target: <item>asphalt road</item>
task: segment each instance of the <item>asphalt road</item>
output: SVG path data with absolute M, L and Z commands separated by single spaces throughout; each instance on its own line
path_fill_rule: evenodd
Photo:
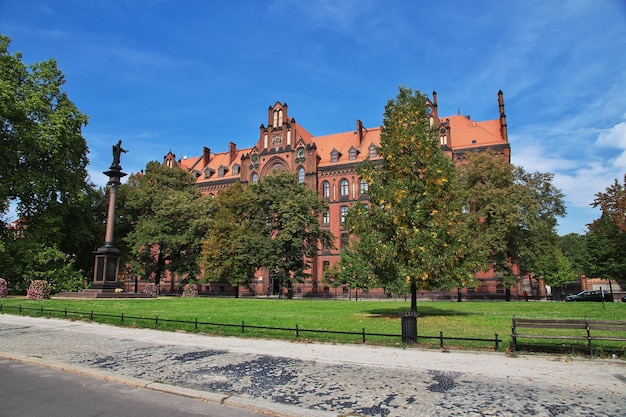
M 259 413 L 237 408 L 226 407 L 196 399 L 107 381 L 82 375 L 14 361 L 0 360 L 0 416 L 5 417 L 97 417 L 169 417 L 173 416 L 182 417 L 204 416 L 219 417 L 260 417 Z

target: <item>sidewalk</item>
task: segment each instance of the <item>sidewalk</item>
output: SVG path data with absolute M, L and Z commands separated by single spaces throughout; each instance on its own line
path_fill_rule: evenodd
M 0 357 L 31 362 L 109 379 L 242 407 L 251 407 L 286 416 L 422 416 L 482 415 L 516 416 L 524 414 L 539 416 L 622 416 L 626 405 L 626 361 L 530 355 L 511 357 L 503 353 L 390 348 L 359 345 L 316 344 L 257 339 L 224 338 L 185 333 L 115 327 L 98 324 L 0 314 Z

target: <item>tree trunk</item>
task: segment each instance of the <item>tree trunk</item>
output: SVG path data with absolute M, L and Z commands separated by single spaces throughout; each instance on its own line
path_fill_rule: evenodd
M 457 290 L 457 302 L 462 302 L 462 290 L 463 289 L 459 288 Z
M 416 283 L 412 282 L 411 283 L 410 289 L 411 293 L 411 304 L 410 311 L 413 312 L 417 312 L 417 287 Z

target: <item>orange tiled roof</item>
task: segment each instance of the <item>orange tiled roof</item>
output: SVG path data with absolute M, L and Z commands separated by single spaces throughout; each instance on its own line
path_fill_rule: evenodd
M 456 115 L 443 118 L 442 120 L 449 119 L 450 129 L 450 145 L 453 149 L 473 147 L 478 147 L 497 144 L 504 143 L 500 129 L 500 121 L 497 119 L 477 122 L 465 116 Z

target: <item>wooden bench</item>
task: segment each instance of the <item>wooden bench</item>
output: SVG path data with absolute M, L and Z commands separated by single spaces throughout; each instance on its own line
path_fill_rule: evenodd
M 593 341 L 613 341 L 626 342 L 626 321 L 614 321 L 579 319 L 526 319 L 513 316 L 512 323 L 512 351 L 515 352 L 518 348 L 518 339 L 522 338 L 531 339 L 572 340 L 584 340 L 588 347 L 590 356 L 594 357 Z M 527 333 L 525 329 L 540 329 L 555 330 L 553 332 Z

